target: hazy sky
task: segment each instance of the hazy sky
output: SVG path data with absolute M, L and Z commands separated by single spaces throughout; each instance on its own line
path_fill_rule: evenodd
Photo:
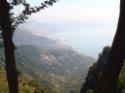
M 99 53 L 100 52 L 101 52 L 103 47 L 107 45 L 111 45 L 116 29 L 117 25 L 117 21 L 119 12 L 119 0 L 60 0 L 52 6 L 50 6 L 44 10 L 41 11 L 41 12 L 34 14 L 30 17 L 28 21 L 32 24 L 29 25 L 30 30 L 32 30 L 31 32 L 36 33 L 34 34 L 40 35 L 44 34 L 50 36 L 54 39 L 55 38 L 58 40 L 64 41 L 65 42 L 74 48 L 79 50 L 83 53 L 90 56 L 97 58 Z M 38 5 L 41 0 L 32 0 L 28 0 L 34 5 Z
M 55 6 L 50 7 L 47 9 L 41 11 L 41 12 L 34 15 L 32 17 L 33 21 L 35 18 L 35 20 L 43 22 L 44 21 L 49 22 L 66 21 L 92 21 L 90 22 L 95 21 L 105 21 L 114 20 L 112 19 L 117 18 L 118 14 L 119 6 L 119 0 L 59 0 L 58 2 L 53 5 Z M 32 0 L 34 2 L 32 3 L 37 5 L 37 2 L 36 3 Z M 40 2 L 42 0 L 34 0 Z

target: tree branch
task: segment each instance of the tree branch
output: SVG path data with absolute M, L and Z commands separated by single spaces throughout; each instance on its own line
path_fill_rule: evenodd
M 37 6 L 31 7 L 29 3 L 28 3 L 24 0 L 19 0 L 21 2 L 17 2 L 16 5 L 18 4 L 22 4 L 24 7 L 25 9 L 21 12 L 23 13 L 18 14 L 20 15 L 15 18 L 13 18 L 13 27 L 16 29 L 18 25 L 23 23 L 23 21 L 24 23 L 26 19 L 27 20 L 29 15 L 32 15 L 34 13 L 39 12 L 43 9 L 47 8 L 48 6 L 52 6 L 54 3 L 58 1 L 59 0 L 47 0 L 43 2 L 42 2 L 40 6 Z M 15 0 L 17 1 L 19 1 L 17 0 Z

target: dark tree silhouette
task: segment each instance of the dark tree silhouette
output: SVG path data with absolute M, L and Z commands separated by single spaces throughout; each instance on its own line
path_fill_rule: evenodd
M 28 17 L 28 15 L 30 15 L 34 13 L 38 12 L 42 9 L 43 9 L 49 5 L 54 5 L 52 4 L 56 2 L 56 0 L 51 0 L 45 1 L 39 6 L 31 7 L 30 4 L 29 4 L 24 0 L 11 0 L 11 2 L 8 1 L 10 0 L 0 0 L 0 38 L 3 38 L 4 45 L 5 51 L 5 56 L 6 70 L 7 78 L 8 82 L 9 90 L 10 93 L 18 93 L 18 78 L 17 74 L 15 58 L 14 51 L 14 45 L 12 39 L 13 33 L 15 29 L 16 29 L 18 25 L 24 22 Z M 21 3 L 24 7 L 25 8 L 20 15 L 14 18 L 12 15 L 14 14 L 10 12 L 11 8 L 12 10 L 14 6 L 20 5 Z
M 98 80 L 99 79 L 101 75 L 104 70 L 105 67 L 107 63 L 107 59 L 110 49 L 109 45 L 108 47 L 107 45 L 105 48 L 104 46 L 102 53 L 100 53 L 98 58 L 97 62 L 92 65 L 89 69 L 87 76 L 83 85 L 81 89 L 80 93 L 87 93 L 89 89 L 90 89 L 94 90 Z
M 114 36 L 114 40 L 109 54 L 107 61 L 106 69 L 104 71 L 101 77 L 98 82 L 96 87 L 94 93 L 115 93 L 116 85 L 117 87 L 117 82 L 120 71 L 123 64 L 123 63 L 125 56 L 125 41 L 124 43 L 125 37 L 125 9 L 124 11 L 125 7 L 125 0 L 120 0 L 120 12 L 118 25 L 115 37 Z

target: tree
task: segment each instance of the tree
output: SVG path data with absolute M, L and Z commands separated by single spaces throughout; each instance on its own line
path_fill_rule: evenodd
M 115 37 L 114 36 L 114 41 L 113 41 L 111 49 L 107 60 L 107 64 L 105 69 L 102 75 L 99 80 L 95 89 L 94 93 L 115 93 L 115 90 L 117 86 L 117 82 L 120 71 L 123 64 L 123 63 L 125 56 L 125 41 L 124 43 L 125 37 L 125 13 L 124 8 L 125 10 L 125 0 L 120 0 L 120 12 L 118 25 Z
M 89 69 L 87 76 L 83 85 L 81 89 L 80 93 L 88 93 L 88 91 L 93 91 L 94 90 L 98 80 L 99 79 L 101 75 L 104 70 L 105 67 L 107 63 L 107 59 L 110 49 L 109 45 L 108 47 L 107 45 L 105 48 L 104 46 L 102 53 L 100 53 L 98 58 L 97 62 L 92 65 Z
M 15 57 L 14 52 L 14 48 L 15 48 L 13 43 L 12 38 L 14 30 L 18 27 L 18 25 L 24 22 L 25 22 L 25 21 L 28 17 L 28 15 L 30 15 L 34 13 L 38 12 L 42 9 L 46 8 L 49 5 L 54 5 L 52 4 L 56 2 L 56 0 L 48 0 L 47 2 L 47 0 L 40 4 L 42 5 L 39 6 L 31 7 L 29 3 L 26 2 L 26 0 L 0 0 L 0 38 L 2 38 L 4 43 L 5 53 L 6 72 L 7 76 L 8 84 L 9 88 L 9 92 L 12 93 L 18 93 L 18 78 L 16 68 Z M 13 13 L 10 12 L 13 7 L 16 6 L 20 5 L 20 4 L 24 6 L 24 9 L 20 15 L 16 17 L 13 17 Z

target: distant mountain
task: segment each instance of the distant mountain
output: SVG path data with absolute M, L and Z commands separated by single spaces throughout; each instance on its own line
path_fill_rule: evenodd
M 17 47 L 15 51 L 16 58 L 17 62 L 17 66 L 19 70 L 23 73 L 27 74 L 29 76 L 33 79 L 38 81 L 46 86 L 49 86 L 53 88 L 58 90 L 61 93 L 68 93 L 72 91 L 73 91 L 76 93 L 80 90 L 81 86 L 82 82 L 83 84 L 84 79 L 89 67 L 95 62 L 95 59 L 92 58 L 81 54 L 77 52 L 70 47 L 59 43 L 53 40 L 41 36 L 41 37 L 22 31 L 23 32 L 19 31 L 21 32 L 17 32 L 14 37 L 14 41 Z

